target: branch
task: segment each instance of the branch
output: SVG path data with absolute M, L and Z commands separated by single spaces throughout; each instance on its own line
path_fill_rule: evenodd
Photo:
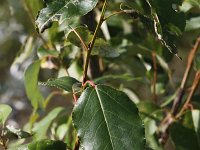
M 200 71 L 198 71 L 195 76 L 191 89 L 191 90 L 188 96 L 186 101 L 180 111 L 176 116 L 175 118 L 179 118 L 183 113 L 186 109 L 188 105 L 191 100 L 192 97 L 194 93 L 197 88 L 200 81 Z
M 107 0 L 105 0 L 104 3 L 101 13 L 101 15 L 99 21 L 97 25 L 93 36 L 92 39 L 89 44 L 88 47 L 86 55 L 84 67 L 83 78 L 82 84 L 84 85 L 84 84 L 87 80 L 87 74 L 89 63 L 90 58 L 92 49 L 93 49 L 95 41 L 96 41 L 97 33 L 99 30 L 104 20 L 104 16 L 107 5 Z
M 188 79 L 189 73 L 192 67 L 193 60 L 198 49 L 200 45 L 200 37 L 198 37 L 193 48 L 191 50 L 188 57 L 187 66 L 185 71 L 184 76 L 182 80 L 180 88 L 174 101 L 173 106 L 171 110 L 172 115 L 174 116 L 176 115 L 180 105 L 182 101 L 183 95 L 185 94 L 184 90 Z
M 153 66 L 154 72 L 152 84 L 153 86 L 153 98 L 155 102 L 156 104 L 157 102 L 156 88 L 157 76 L 157 69 L 156 58 L 156 54 L 154 50 L 152 53 Z

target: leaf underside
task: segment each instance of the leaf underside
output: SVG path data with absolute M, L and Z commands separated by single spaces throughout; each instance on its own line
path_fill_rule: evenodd
M 110 87 L 103 85 L 97 85 L 95 88 L 91 87 L 86 89 L 82 94 L 74 108 L 73 115 L 73 121 L 74 125 L 77 130 L 79 139 L 80 139 L 81 145 L 85 150 L 100 150 L 104 149 L 109 150 L 127 150 L 131 149 L 138 150 L 144 150 L 145 148 L 144 129 L 143 124 L 139 116 L 137 107 L 124 93 L 116 90 Z

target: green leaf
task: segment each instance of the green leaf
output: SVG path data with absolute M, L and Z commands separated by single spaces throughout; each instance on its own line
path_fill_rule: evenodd
M 50 27 L 53 21 L 57 21 L 61 24 L 64 20 L 70 20 L 70 19 L 78 16 L 82 16 L 86 14 L 93 9 L 96 5 L 98 1 L 99 0 L 91 0 L 87 1 L 83 0 L 75 0 L 77 1 L 71 0 L 46 0 L 46 8 L 44 8 L 40 11 L 36 21 L 36 24 L 38 28 L 40 33 L 44 32 L 44 30 Z
M 60 141 L 56 141 L 45 139 L 46 140 L 42 140 L 31 143 L 25 146 L 19 147 L 18 150 L 66 150 L 67 146 L 64 142 Z
M 39 47 L 41 48 L 38 48 L 37 54 L 39 58 L 48 57 L 49 56 L 54 57 L 58 57 L 59 56 L 59 52 L 55 50 L 48 50 L 43 47 Z
M 12 111 L 12 108 L 8 105 L 4 104 L 0 104 L 0 124 L 5 124 L 6 121 L 8 117 Z
M 104 57 L 117 57 L 119 56 L 119 52 L 110 45 L 109 42 L 108 42 L 101 38 L 97 38 L 94 45 L 93 49 L 91 53 L 91 55 L 98 55 Z M 89 31 L 87 27 L 79 27 L 74 29 L 80 36 L 86 45 L 88 45 L 90 41 L 91 41 L 93 36 L 91 32 Z M 66 34 L 67 39 L 73 44 L 81 48 L 83 47 L 83 46 L 80 40 L 74 32 L 75 31 L 71 31 L 67 36 Z
M 147 2 L 149 5 L 151 11 L 151 15 L 150 16 L 146 16 L 146 14 L 139 12 L 138 9 L 134 3 L 136 3 L 128 0 L 128 5 L 133 9 L 131 10 L 125 10 L 125 12 L 132 16 L 134 18 L 140 18 L 141 21 L 148 30 L 149 28 L 151 32 L 153 29 L 156 34 L 158 40 L 171 52 L 175 54 L 177 54 L 177 50 L 175 44 L 177 37 L 181 35 L 181 34 L 184 30 L 186 23 L 185 14 L 177 9 L 180 4 L 181 6 L 182 1 L 180 0 L 152 0 L 148 0 Z M 146 9 L 145 7 L 144 10 Z
M 200 29 L 200 17 L 193 17 L 195 18 L 191 18 L 191 19 L 187 21 L 186 27 L 186 31 L 195 30 Z
M 200 70 L 200 54 L 198 54 L 200 53 L 196 54 L 194 61 L 194 68 L 197 72 L 198 71 Z
M 40 139 L 45 138 L 45 136 L 53 120 L 57 118 L 60 113 L 65 109 L 61 107 L 58 107 L 52 110 L 52 111 L 48 113 L 49 114 L 42 119 L 42 120 L 35 124 L 33 128 L 33 132 L 35 132 L 34 136 L 37 140 Z
M 40 85 L 42 85 L 54 87 L 70 92 L 72 92 L 72 88 L 73 84 L 78 83 L 79 83 L 79 81 L 71 77 L 65 76 L 66 77 L 62 77 L 55 79 L 50 79 L 46 82 L 39 82 Z
M 14 140 L 18 139 L 27 138 L 33 136 L 31 134 L 20 129 L 17 129 L 12 126 L 7 125 L 6 128 L 5 127 L 3 134 L 4 132 L 4 137 L 8 138 L 10 140 Z
M 42 109 L 43 107 L 44 97 L 42 95 L 39 89 L 38 84 L 38 78 L 40 67 L 40 60 L 38 60 L 34 62 L 26 69 L 25 74 L 25 85 L 26 93 L 28 98 L 31 102 L 31 103 L 35 110 L 36 109 L 40 106 Z
M 169 1 L 161 0 L 149 0 L 148 3 L 151 9 L 151 15 L 153 19 L 154 23 L 154 29 L 157 36 L 157 37 L 166 48 L 168 48 L 169 51 L 175 54 L 177 54 L 177 50 L 174 42 L 177 37 L 178 36 L 183 32 L 186 24 L 186 21 L 184 13 L 180 12 L 175 8 L 172 7 L 178 7 L 178 5 L 181 5 L 182 1 L 180 0 L 167 0 Z
M 170 128 L 170 135 L 173 141 L 176 148 L 176 150 L 196 150 L 200 149 L 199 144 L 198 146 L 198 142 L 197 140 L 195 131 L 193 129 L 186 127 L 179 123 L 174 123 Z
M 42 8 L 42 4 L 43 5 L 41 0 L 22 0 L 25 2 L 27 11 L 32 11 L 28 13 L 32 13 L 31 16 L 32 14 L 34 18 L 31 19 L 34 19 L 37 15 L 38 11 Z
M 72 116 L 75 128 L 77 129 L 78 135 L 80 139 L 81 145 L 84 149 L 91 149 L 96 150 L 109 149 L 109 150 L 116 149 L 121 150 L 127 149 L 144 150 L 145 146 L 144 127 L 139 115 L 138 110 L 135 104 L 122 92 L 116 90 L 108 86 L 102 85 L 97 85 L 94 87 L 90 87 L 85 90 L 82 94 L 74 108 Z
M 200 111 L 198 110 L 192 110 L 192 117 L 195 131 L 198 143 L 199 149 L 200 147 Z

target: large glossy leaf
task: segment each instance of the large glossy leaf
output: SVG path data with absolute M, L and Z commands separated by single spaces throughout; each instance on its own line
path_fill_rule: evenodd
M 45 139 L 46 140 L 42 140 L 34 142 L 33 142 L 29 144 L 18 148 L 18 150 L 66 150 L 67 147 L 65 143 L 61 141 L 56 141 Z
M 35 124 L 33 128 L 33 132 L 35 132 L 34 136 L 38 141 L 38 139 L 42 139 L 46 137 L 45 136 L 53 120 L 58 117 L 58 115 L 65 109 L 61 107 L 58 107 L 52 110 L 52 111 L 48 113 L 49 114 L 42 119 L 42 120 Z
M 26 69 L 25 74 L 25 85 L 26 93 L 28 98 L 31 102 L 31 103 L 35 110 L 36 109 L 40 106 L 41 107 L 43 107 L 44 98 L 41 93 L 38 86 L 38 78 L 40 67 L 40 60 L 38 60 L 34 62 Z
M 0 104 L 0 125 L 1 123 L 4 124 L 7 119 L 9 115 L 12 111 L 12 108 L 9 106 L 5 104 Z
M 73 84 L 78 83 L 79 83 L 79 81 L 71 77 L 65 76 L 66 77 L 62 77 L 55 79 L 50 79 L 46 82 L 41 82 L 38 84 L 42 85 L 54 87 L 65 90 L 65 91 L 72 92 L 72 88 Z
M 36 21 L 36 24 L 39 30 L 39 32 L 43 32 L 46 29 L 50 27 L 53 21 L 57 21 L 60 23 L 61 23 L 65 20 L 70 20 L 70 19 L 78 16 L 82 16 L 86 14 L 93 9 L 96 5 L 98 1 L 99 0 L 86 0 L 88 1 L 82 0 L 45 0 L 46 4 L 46 8 L 42 9 L 39 14 Z
M 79 139 L 80 139 L 81 145 L 85 150 L 100 150 L 105 149 L 110 150 L 114 149 L 121 150 L 129 149 L 140 150 L 144 150 L 145 146 L 144 131 L 144 127 L 139 115 L 138 110 L 135 104 L 122 92 L 116 90 L 108 86 L 102 85 L 96 85 L 98 86 L 88 88 L 83 92 L 76 105 L 73 111 L 73 119 L 74 125 L 77 130 Z

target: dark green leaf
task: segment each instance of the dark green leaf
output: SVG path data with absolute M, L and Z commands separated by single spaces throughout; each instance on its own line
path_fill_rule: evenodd
M 91 53 L 91 55 L 99 55 L 103 57 L 117 57 L 119 56 L 119 52 L 114 49 L 108 42 L 101 38 L 97 38 L 94 45 L 93 49 Z M 89 30 L 85 27 L 79 27 L 75 29 L 74 29 L 79 35 L 82 39 L 87 46 L 91 40 L 93 36 Z M 74 32 L 75 31 L 71 31 L 68 35 L 66 35 L 69 41 L 73 44 L 81 48 L 83 47 L 83 46 L 80 40 Z
M 198 144 L 197 137 L 196 139 L 196 134 L 194 130 L 190 128 L 188 128 L 179 123 L 174 123 L 170 128 L 170 134 L 176 148 L 176 150 L 199 150 L 200 148 Z
M 78 83 L 79 83 L 79 81 L 71 77 L 65 76 L 66 77 L 62 77 L 54 79 L 50 79 L 46 82 L 41 82 L 38 84 L 42 85 L 54 87 L 65 90 L 65 91 L 72 92 L 72 88 L 73 84 Z
M 200 54 L 198 54 L 200 53 L 196 54 L 194 61 L 194 68 L 197 72 L 198 71 L 200 70 Z
M 12 108 L 8 105 L 4 104 L 0 104 L 0 124 L 4 124 L 6 121 L 8 117 L 12 111 Z
M 184 30 L 186 23 L 186 21 L 184 13 L 180 12 L 177 8 L 183 2 L 180 0 L 167 0 L 169 1 L 163 0 L 149 0 L 147 1 L 151 10 L 151 16 L 147 16 L 137 11 L 137 9 L 134 4 L 136 2 L 130 2 L 129 6 L 132 7 L 132 10 L 126 10 L 127 13 L 135 18 L 140 18 L 141 22 L 145 25 L 145 27 L 150 29 L 151 31 L 154 30 L 156 34 L 159 41 L 171 52 L 175 54 L 177 54 L 177 50 L 175 45 L 175 41 L 177 37 L 181 35 L 181 34 Z
M 56 141 L 50 140 L 44 139 L 46 140 L 42 140 L 35 142 L 31 143 L 25 146 L 19 147 L 18 150 L 66 150 L 67 146 L 64 142 L 60 141 Z
M 25 74 L 25 85 L 26 93 L 28 98 L 31 102 L 33 107 L 35 108 L 33 109 L 37 109 L 40 105 L 40 107 L 44 107 L 43 106 L 44 99 L 39 89 L 38 84 L 38 78 L 40 67 L 40 61 L 38 60 L 34 62 L 26 69 Z
M 40 139 L 45 138 L 45 136 L 53 120 L 57 118 L 60 113 L 65 109 L 61 107 L 58 107 L 54 109 L 50 112 L 49 112 L 47 116 L 46 116 L 40 121 L 34 125 L 33 130 L 35 132 L 34 136 L 37 140 Z
M 75 0 L 48 0 L 46 1 L 45 1 L 47 7 L 41 10 L 37 18 L 36 23 L 37 26 L 39 30 L 39 32 L 43 32 L 46 29 L 50 27 L 53 21 L 57 21 L 60 23 L 61 23 L 65 20 L 70 20 L 70 19 L 78 16 L 82 16 L 86 14 L 93 9 L 96 5 L 98 1 L 99 0 L 91 0 L 87 1 L 81 0 L 73 1 Z
M 88 149 L 99 150 L 106 149 L 110 150 L 114 149 L 123 150 L 127 149 L 144 150 L 145 147 L 144 130 L 143 124 L 139 116 L 137 107 L 135 105 L 124 93 L 116 90 L 110 87 L 103 85 L 96 85 L 98 86 L 88 88 L 84 91 L 75 106 L 73 113 L 73 121 L 78 133 L 82 147 L 87 150 Z
M 177 52 L 176 47 L 174 42 L 175 38 L 181 34 L 182 31 L 183 33 L 186 24 L 186 20 L 184 14 L 184 13 L 178 11 L 177 8 L 173 8 L 179 6 L 177 5 L 181 5 L 182 1 L 180 0 L 175 0 L 177 1 L 171 0 L 166 1 L 164 0 L 149 0 L 149 5 L 151 8 L 151 14 L 154 21 L 154 29 L 157 36 L 157 37 L 165 47 L 169 49 L 172 53 L 177 54 Z

